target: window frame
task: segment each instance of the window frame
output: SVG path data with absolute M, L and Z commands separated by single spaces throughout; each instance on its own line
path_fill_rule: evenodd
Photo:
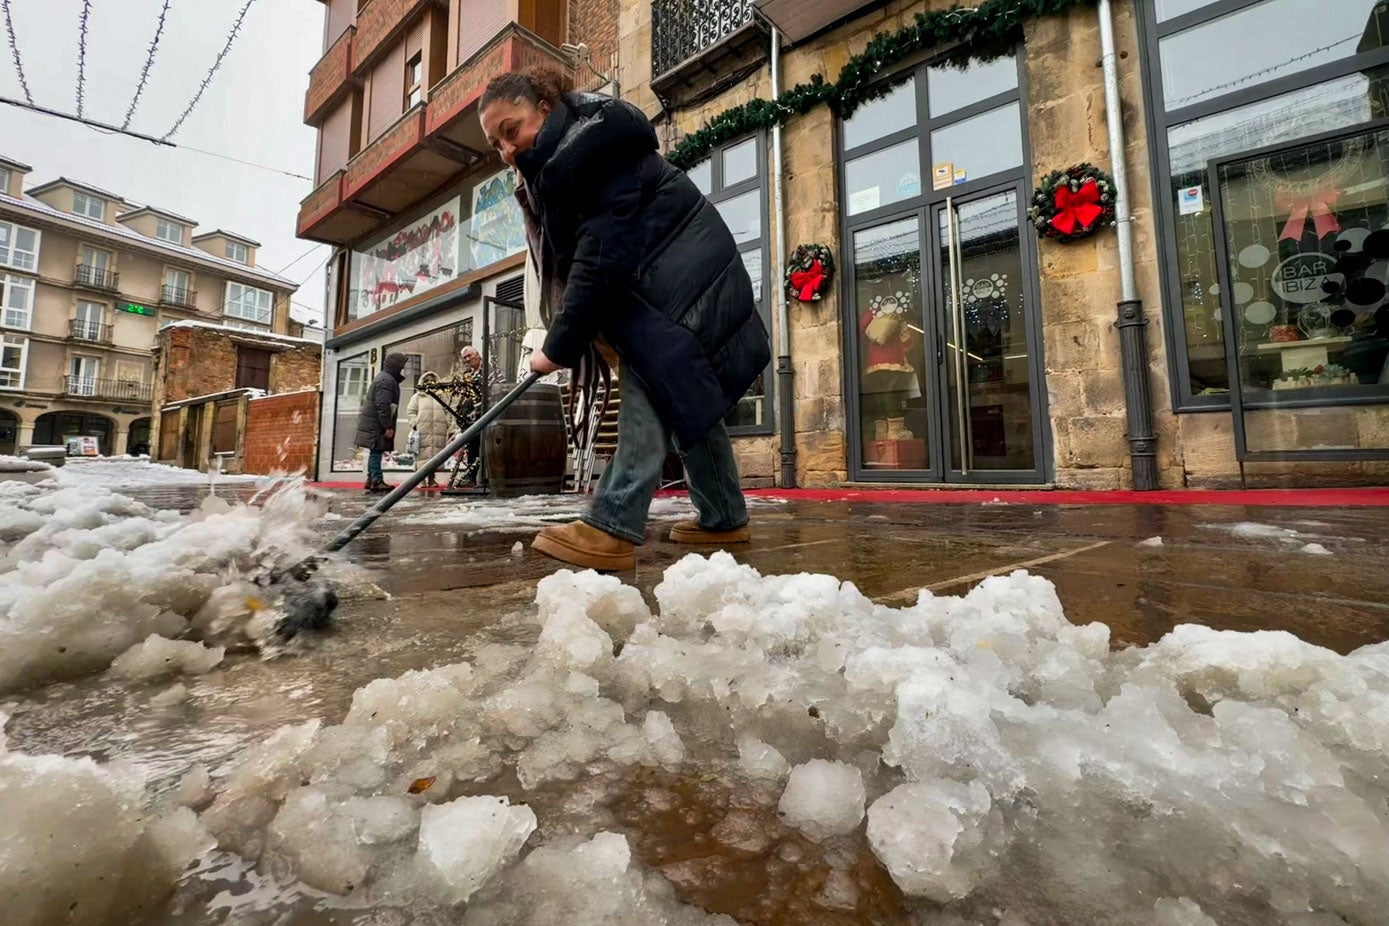
M 224 318 L 252 325 L 261 330 L 267 330 L 272 327 L 274 318 L 275 300 L 273 292 L 235 281 L 227 281 L 224 293 L 222 312 Z M 268 299 L 265 321 L 260 321 L 258 316 L 254 318 L 241 314 L 235 313 L 231 311 L 233 304 L 240 306 L 245 306 L 245 295 L 247 291 L 265 295 Z M 240 298 L 233 300 L 232 293 L 233 287 L 240 288 Z
M 164 294 L 164 290 L 169 289 L 178 290 L 191 299 L 194 293 L 194 274 L 189 270 L 169 265 L 165 265 L 162 270 L 161 279 L 161 298 Z M 180 274 L 186 277 L 186 286 L 180 287 L 170 285 L 170 274 Z
M 0 329 L 28 331 L 32 331 L 36 289 L 36 281 L 32 278 L 5 273 L 0 273 Z M 15 288 L 27 291 L 27 304 L 23 310 L 15 309 L 9 305 L 10 294 Z M 9 324 L 5 319 L 11 311 L 18 312 L 23 311 L 26 317 L 24 324 Z
M 408 59 L 405 64 L 403 105 L 405 113 L 424 102 L 425 84 L 425 72 L 423 54 L 421 50 Z
M 1149 168 L 1158 259 L 1158 279 L 1171 406 L 1174 413 L 1234 412 L 1232 391 L 1217 395 L 1197 396 L 1192 392 L 1177 242 L 1175 206 L 1168 192 L 1172 183 L 1169 131 L 1177 126 L 1312 87 L 1377 67 L 1389 67 L 1389 45 L 1240 89 L 1168 112 L 1165 108 L 1161 70 L 1160 41 L 1167 37 L 1258 5 L 1267 0 L 1213 0 L 1192 11 L 1158 22 L 1155 3 L 1140 3 L 1137 18 L 1140 55 L 1139 67 L 1144 103 L 1144 123 L 1149 144 Z M 1238 155 L 1237 151 L 1203 163 L 1206 187 L 1210 187 L 1212 164 Z M 1297 145 L 1315 137 L 1311 135 L 1282 142 L 1273 147 Z M 1351 133 L 1373 127 L 1373 121 L 1343 128 Z M 1354 403 L 1331 399 L 1318 407 L 1336 407 Z M 1228 378 L 1237 374 L 1228 367 L 1229 345 L 1224 345 Z
M 11 170 L 6 167 L 0 166 L 0 195 L 9 195 L 9 191 L 11 179 Z
M 20 391 L 24 390 L 27 373 L 27 362 L 30 339 L 26 337 L 0 332 L 0 390 L 7 390 Z M 17 367 L 4 367 L 4 356 L 5 348 L 19 347 L 19 359 Z M 13 384 L 7 385 L 3 382 L 7 374 L 17 374 L 17 381 Z
M 177 223 L 156 216 L 156 232 L 155 237 L 159 240 L 175 245 L 182 246 L 184 233 L 184 227 Z M 172 231 L 176 237 L 172 238 L 168 237 L 163 233 L 167 230 Z
M 249 246 L 243 243 L 227 240 L 224 251 L 225 259 L 244 265 L 249 265 Z
M 757 239 L 736 245 L 739 255 L 755 251 L 761 252 L 761 279 L 753 281 L 760 294 L 756 307 L 769 335 L 769 347 L 774 347 L 772 308 L 775 292 L 772 287 L 781 283 L 771 279 L 771 244 L 772 230 L 769 226 L 770 208 L 767 159 L 768 155 L 767 132 L 760 130 L 750 135 L 745 135 L 711 150 L 709 156 L 694 167 L 708 163 L 710 170 L 710 192 L 704 196 L 714 206 L 754 191 L 758 192 L 758 205 L 761 229 Z M 763 393 L 759 398 L 763 405 L 762 424 L 728 425 L 729 436 L 764 436 L 776 433 L 776 366 L 775 349 L 772 358 L 763 373 Z M 754 141 L 757 170 L 754 176 L 728 186 L 723 185 L 725 152 L 749 141 Z
M 101 329 L 105 324 L 106 312 L 109 307 L 105 302 L 83 298 L 75 300 L 73 320 L 74 326 L 80 322 L 85 326 L 85 330 L 91 333 L 85 339 L 92 341 L 99 340 Z M 98 310 L 95 322 L 81 318 L 81 311 L 83 306 L 94 307 Z M 96 331 L 91 331 L 94 325 Z
M 7 242 L 0 258 L 0 267 L 5 267 L 31 273 L 37 273 L 42 239 L 42 231 L 13 221 L 0 221 L 0 226 L 5 226 L 9 228 Z M 34 237 L 34 243 L 32 251 L 21 252 L 18 247 L 18 239 L 20 230 L 30 232 Z M 31 262 L 27 264 L 16 262 L 15 257 L 16 253 L 25 253 L 31 255 Z
M 80 190 L 73 190 L 73 214 L 100 222 L 106 222 L 108 202 L 104 199 Z M 94 215 L 88 210 L 80 209 L 78 205 L 79 197 L 89 205 L 94 204 L 98 205 L 98 214 Z
M 66 394 L 70 396 L 89 398 L 95 397 L 99 391 L 98 383 L 100 379 L 101 363 L 101 357 L 78 353 L 71 353 L 68 359 L 68 372 L 67 376 L 68 386 Z M 76 371 L 78 364 L 88 363 L 92 364 L 93 374 L 89 377 L 80 376 Z M 73 384 L 79 380 L 90 383 L 90 391 L 84 392 L 74 391 Z

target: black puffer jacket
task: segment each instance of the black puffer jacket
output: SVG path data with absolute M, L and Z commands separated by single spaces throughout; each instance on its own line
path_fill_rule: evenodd
M 550 114 L 533 147 L 517 160 L 539 213 L 547 250 L 566 286 L 561 310 L 553 322 L 543 350 L 556 364 L 574 366 L 600 332 L 621 357 L 624 371 L 635 373 L 646 386 L 664 423 L 685 448 L 700 440 L 738 401 L 770 361 L 769 336 L 755 307 L 751 282 L 730 232 L 720 215 L 688 178 L 659 155 L 656 133 L 639 108 L 599 94 L 572 94 Z
M 403 354 L 393 353 L 385 357 L 381 371 L 374 380 L 363 400 L 358 420 L 355 438 L 355 446 L 372 451 L 388 452 L 394 450 L 394 439 L 387 439 L 386 431 L 395 429 L 400 396 L 400 384 L 403 380 L 403 370 L 407 359 Z

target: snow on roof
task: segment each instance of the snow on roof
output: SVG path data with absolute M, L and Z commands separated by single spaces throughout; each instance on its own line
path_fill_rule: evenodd
M 191 405 L 217 400 L 245 396 L 251 399 L 268 396 L 266 391 L 258 388 L 244 387 L 215 392 L 187 398 L 167 403 L 161 407 L 161 411 L 167 411 Z
M 270 283 L 281 289 L 297 291 L 297 284 L 287 278 L 209 253 L 203 250 L 184 246 L 149 237 L 120 224 L 111 225 L 81 216 L 63 212 L 27 194 L 19 199 L 0 193 L 0 207 L 8 206 L 89 230 L 129 241 L 140 246 L 219 268 L 233 274 Z
M 28 190 L 32 194 L 38 194 L 62 186 L 66 186 L 84 192 L 94 193 L 102 197 L 115 202 L 126 202 L 121 196 L 90 184 L 60 176 L 54 180 L 39 185 Z
M 276 399 L 292 395 L 307 393 L 316 393 L 320 391 L 321 387 L 317 386 L 310 386 L 294 390 L 250 396 L 249 401 L 257 401 L 267 399 Z
M 257 248 L 261 247 L 260 243 L 246 237 L 220 229 L 215 230 L 194 236 L 193 241 L 199 241 L 214 237 L 221 237 Z
M 26 173 L 32 171 L 31 166 L 10 158 L 0 155 L 0 166 L 2 166 L 16 169 Z
M 174 328 L 196 328 L 207 329 L 241 337 L 264 339 L 288 342 L 292 344 L 307 344 L 319 347 L 318 342 L 309 339 L 296 337 L 270 332 L 265 332 L 232 326 L 216 324 L 189 319 L 170 323 L 159 330 L 163 331 Z
M 147 213 L 179 222 L 189 226 L 195 226 L 199 223 L 194 220 L 170 211 L 149 205 L 144 205 L 126 212 L 117 217 L 117 221 L 125 221 Z

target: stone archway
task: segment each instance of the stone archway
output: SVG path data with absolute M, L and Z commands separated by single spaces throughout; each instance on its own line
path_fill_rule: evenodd
M 91 436 L 97 439 L 101 455 L 106 456 L 113 455 L 115 449 L 113 445 L 117 431 L 116 422 L 109 417 L 76 410 L 47 412 L 35 421 L 33 445 L 63 445 L 69 437 Z
M 152 418 L 146 417 L 136 419 L 130 422 L 124 452 L 133 456 L 138 456 L 144 454 L 151 454 L 150 442 Z
M 19 419 L 14 413 L 0 408 L 0 455 L 15 455 L 18 445 L 18 432 L 20 423 Z

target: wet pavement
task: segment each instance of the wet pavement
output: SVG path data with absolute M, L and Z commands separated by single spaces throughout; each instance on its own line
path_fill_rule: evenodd
M 1344 508 L 1047 506 L 1001 502 L 971 505 L 755 500 L 753 510 L 755 541 L 734 555 L 764 573 L 832 573 L 884 604 L 909 605 L 921 590 L 960 595 L 985 576 L 1025 569 L 1053 580 L 1070 621 L 1107 623 L 1116 647 L 1152 642 L 1182 622 L 1240 631 L 1283 630 L 1342 653 L 1389 638 L 1389 508 Z M 173 707 L 151 706 L 161 687 L 97 677 L 55 685 L 10 700 L 10 749 L 130 760 L 166 789 L 194 764 L 224 773 L 237 751 L 282 725 L 320 716 L 328 724 L 342 721 L 355 690 L 375 678 L 466 660 L 489 642 L 530 644 L 536 637 L 533 597 L 537 580 L 561 567 L 525 549 L 540 525 L 567 521 L 581 510 L 582 499 L 566 498 L 502 505 L 434 496 L 408 499 L 348 547 L 347 558 L 366 569 L 381 590 L 347 596 L 335 632 L 313 638 L 298 651 L 271 661 L 237 653 L 208 675 L 185 677 L 191 699 Z M 686 858 L 666 827 L 661 845 L 635 844 L 646 863 L 663 871 L 688 901 L 739 915 L 744 922 L 810 922 L 796 912 L 816 885 L 782 886 L 786 904 L 767 908 L 763 868 L 731 869 L 712 892 L 680 885 Z M 621 576 L 651 598 L 666 568 L 690 551 L 661 539 L 675 519 L 690 513 L 683 498 L 662 498 L 635 571 Z M 875 913 L 831 917 L 822 909 L 816 922 L 895 922 L 899 896 L 868 856 L 866 883 L 884 882 L 864 900 L 879 905 Z M 325 542 L 373 501 L 354 493 L 330 493 L 332 512 L 313 526 Z M 134 489 L 129 493 L 156 506 L 188 510 L 206 490 L 182 486 Z M 357 922 L 316 915 L 277 923 Z M 222 922 L 194 915 L 170 917 L 169 923 Z M 253 488 L 231 486 L 218 491 L 248 498 Z M 639 818 L 638 810 L 616 806 L 618 819 Z M 698 814 L 682 815 L 697 842 Z M 747 812 L 767 815 L 768 807 L 749 806 Z

